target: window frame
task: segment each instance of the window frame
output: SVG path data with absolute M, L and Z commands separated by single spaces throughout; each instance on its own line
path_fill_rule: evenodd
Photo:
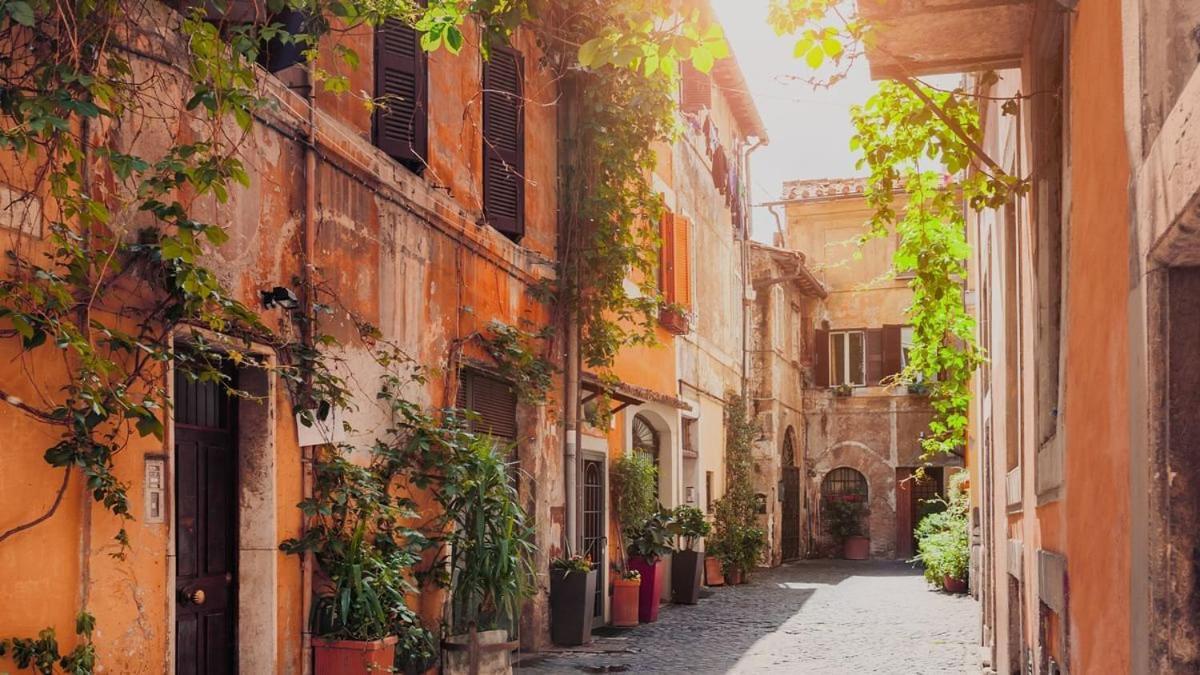
M 863 329 L 828 330 L 829 358 L 829 387 L 838 387 L 844 384 L 853 387 L 863 387 L 868 386 L 867 368 L 867 331 Z M 844 344 L 845 354 L 849 354 L 851 349 L 850 336 L 856 334 L 860 336 L 860 373 L 862 378 L 860 382 L 852 382 L 850 376 L 850 358 L 842 359 L 843 373 L 836 373 L 838 361 L 836 354 L 836 344 L 840 341 Z

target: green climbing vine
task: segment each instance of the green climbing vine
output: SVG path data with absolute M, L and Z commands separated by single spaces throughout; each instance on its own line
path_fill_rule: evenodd
M 920 385 L 928 390 L 934 415 L 922 444 L 925 456 L 961 452 L 966 443 L 972 375 L 985 358 L 975 339 L 976 322 L 965 306 L 964 292 L 970 248 L 966 238 L 965 206 L 977 210 L 999 207 L 1028 190 L 1028 181 L 1010 175 L 981 149 L 982 132 L 976 98 L 964 88 L 938 89 L 911 78 L 883 82 L 872 98 L 850 111 L 855 130 L 850 147 L 861 155 L 857 167 L 870 170 L 865 198 L 873 211 L 863 241 L 896 233 L 900 239 L 893 261 L 896 274 L 912 272 L 913 302 L 907 310 L 914 332 L 907 365 L 896 381 Z M 798 36 L 794 54 L 814 70 L 825 67 L 825 76 L 806 80 L 815 86 L 831 86 L 845 77 L 854 63 L 873 42 L 873 23 L 847 6 L 832 0 L 772 0 L 769 21 L 778 33 Z M 1018 104 L 1016 98 L 1003 104 L 1004 114 L 1011 114 Z M 985 72 L 981 82 L 995 76 Z

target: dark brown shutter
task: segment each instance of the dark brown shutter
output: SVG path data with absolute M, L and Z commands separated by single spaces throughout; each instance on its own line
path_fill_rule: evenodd
M 483 67 L 483 208 L 485 217 L 490 225 L 516 242 L 524 233 L 524 144 L 522 83 L 523 59 L 519 53 L 509 48 L 494 48 Z
M 898 325 L 884 325 L 882 329 L 882 376 L 886 377 L 900 372 L 902 368 L 902 354 L 901 333 L 902 327 Z
M 474 413 L 475 417 L 470 424 L 471 430 L 511 441 L 517 439 L 517 428 L 516 415 L 517 395 L 511 385 L 504 381 L 472 370 L 463 370 L 460 376 L 459 392 L 456 403 L 460 408 Z
M 867 355 L 866 362 L 866 383 L 869 387 L 878 384 L 883 375 L 883 364 L 882 331 L 878 329 L 868 329 L 865 334 Z
M 374 121 L 374 137 L 376 146 L 393 158 L 418 172 L 424 169 L 428 146 L 427 83 L 427 56 L 420 46 L 418 32 L 413 28 L 399 20 L 386 20 L 376 31 L 375 67 L 376 79 L 376 98 L 380 99 L 382 107 L 377 110 Z
M 681 88 L 680 109 L 685 112 L 697 113 L 703 108 L 711 108 L 712 104 L 711 97 L 712 90 L 710 76 L 696 69 L 690 63 L 686 63 L 682 66 L 681 75 Z
M 817 387 L 829 387 L 829 359 L 830 355 L 829 336 L 829 331 L 819 329 L 815 331 L 814 348 L 815 355 L 814 364 L 814 381 Z

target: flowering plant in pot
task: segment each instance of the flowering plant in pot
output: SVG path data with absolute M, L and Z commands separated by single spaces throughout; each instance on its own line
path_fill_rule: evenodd
M 705 556 L 704 552 L 696 550 L 696 544 L 703 538 L 711 534 L 712 528 L 702 511 L 694 506 L 684 505 L 674 510 L 670 531 L 681 540 L 682 545 L 672 556 L 672 597 L 675 602 L 683 604 L 694 604 L 698 601 Z
M 861 560 L 869 558 L 869 538 L 864 536 L 863 521 L 866 511 L 860 495 L 829 495 L 824 498 L 822 504 L 822 514 L 827 532 L 842 548 L 843 558 L 850 560 Z
M 966 472 L 958 472 L 950 478 L 946 498 L 936 498 L 928 501 L 943 508 L 923 517 L 916 528 L 918 554 L 912 561 L 924 564 L 924 575 L 927 580 L 949 592 L 960 593 L 966 592 L 970 552 L 968 516 L 969 501 L 966 485 Z
M 550 566 L 550 602 L 551 638 L 557 645 L 580 645 L 591 641 L 591 622 L 594 614 L 598 573 L 588 556 L 567 553 L 552 560 Z

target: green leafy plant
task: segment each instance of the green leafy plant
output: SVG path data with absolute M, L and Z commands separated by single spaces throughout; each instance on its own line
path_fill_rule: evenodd
M 646 522 L 655 514 L 658 504 L 658 472 L 651 458 L 645 453 L 636 450 L 624 453 L 614 464 L 612 470 L 613 491 L 615 496 L 615 509 L 622 532 L 632 531 Z
M 967 475 L 964 470 L 954 474 L 948 482 L 947 497 L 928 500 L 940 506 L 941 510 L 925 516 L 918 524 L 916 532 L 918 554 L 911 561 L 923 563 L 925 578 L 931 583 L 941 586 L 945 577 L 965 582 L 969 570 L 970 558 L 969 519 L 969 496 L 966 486 Z
M 551 560 L 550 568 L 554 571 L 560 571 L 568 574 L 573 573 L 586 573 L 592 570 L 593 564 L 590 557 L 579 554 L 569 554 L 563 556 L 557 557 Z
M 671 533 L 683 540 L 683 550 L 693 551 L 699 540 L 710 535 L 712 531 L 712 526 L 708 521 L 703 511 L 696 507 L 689 505 L 681 505 L 674 510 L 671 526 Z
M 726 438 L 726 492 L 714 505 L 713 534 L 707 545 L 710 552 L 714 551 L 727 570 L 738 569 L 746 573 L 757 564 L 761 547 L 751 556 L 756 530 L 765 544 L 765 534 L 757 525 L 757 508 L 753 486 L 751 453 L 753 441 L 759 429 L 749 417 L 745 397 L 729 391 L 726 397 L 725 416 Z
M 18 668 L 35 670 L 41 675 L 54 675 L 57 671 L 69 675 L 92 675 L 96 666 L 96 655 L 92 637 L 96 620 L 90 613 L 81 612 L 76 617 L 75 632 L 82 639 L 70 652 L 64 655 L 60 653 L 60 648 L 53 628 L 46 628 L 40 631 L 37 638 L 12 638 L 0 640 L 0 657 L 10 656 Z
M 482 337 L 485 348 L 494 360 L 501 376 L 513 385 L 522 401 L 533 404 L 545 403 L 555 370 L 554 365 L 539 355 L 533 344 L 534 340 L 549 338 L 549 331 L 533 334 L 495 320 L 489 324 L 487 333 Z
M 861 497 L 857 495 L 832 495 L 823 497 L 821 515 L 826 531 L 837 543 L 842 544 L 851 537 L 864 536 L 863 521 L 866 514 L 866 509 Z
M 651 562 L 659 559 L 673 551 L 672 543 L 673 533 L 673 516 L 671 512 L 660 509 L 640 524 L 627 530 L 625 535 L 629 542 L 627 552 L 632 556 L 637 556 Z

